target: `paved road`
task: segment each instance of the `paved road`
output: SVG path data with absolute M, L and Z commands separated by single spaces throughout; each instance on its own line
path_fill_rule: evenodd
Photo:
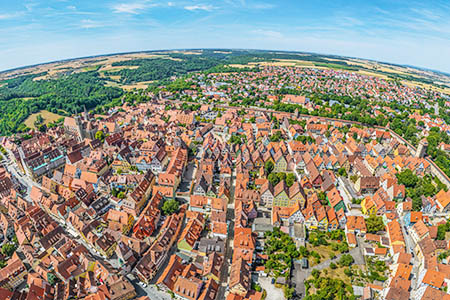
M 16 179 L 20 184 L 26 188 L 26 192 L 24 196 L 26 201 L 32 202 L 30 197 L 29 196 L 31 192 L 31 190 L 33 186 L 38 186 L 39 188 L 39 184 L 38 184 L 25 174 L 21 172 L 19 167 L 16 162 L 13 154 L 10 150 L 6 150 L 8 151 L 8 155 L 7 160 L 10 162 L 4 165 L 10 174 L 11 173 Z
M 414 251 L 415 243 L 408 231 L 409 230 L 405 230 L 405 224 L 403 218 L 399 218 L 399 222 L 403 233 L 405 242 L 406 252 L 411 254 L 414 255 Z M 419 274 L 418 269 L 419 268 L 418 263 L 416 259 L 413 259 L 413 268 L 412 273 L 414 276 L 411 281 L 411 288 L 414 290 L 418 289 L 417 288 L 417 281 L 416 283 Z

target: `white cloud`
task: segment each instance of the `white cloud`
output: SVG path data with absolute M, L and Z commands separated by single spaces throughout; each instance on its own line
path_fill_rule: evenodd
M 191 5 L 189 6 L 185 6 L 184 9 L 191 11 L 202 10 L 207 11 L 211 11 L 215 8 L 211 5 Z
M 140 12 L 139 11 L 144 9 L 148 6 L 145 5 L 145 3 L 122 3 L 113 6 L 113 11 L 116 13 L 120 13 L 137 14 Z
M 88 19 L 82 19 L 80 23 L 80 27 L 85 29 L 96 28 L 102 27 L 106 25 L 105 24 L 95 21 Z
M 261 10 L 272 9 L 276 7 L 276 5 L 271 3 L 261 2 L 254 2 L 250 1 L 248 2 L 245 0 L 224 0 L 226 4 L 238 8 L 252 9 L 257 10 Z
M 4 14 L 0 14 L 0 20 L 3 20 L 12 19 L 20 16 L 24 14 L 21 12 L 17 12 L 19 13 Z
M 268 3 L 256 3 L 248 5 L 250 9 L 257 9 L 263 10 L 268 9 L 272 9 L 276 7 L 276 5 Z
M 279 32 L 271 30 L 268 30 L 258 29 L 251 32 L 254 34 L 261 35 L 265 37 L 275 39 L 279 39 L 283 38 L 283 34 Z
M 38 6 L 40 4 L 31 2 L 29 3 L 24 4 L 24 6 L 28 12 L 32 12 L 34 9 L 34 8 Z

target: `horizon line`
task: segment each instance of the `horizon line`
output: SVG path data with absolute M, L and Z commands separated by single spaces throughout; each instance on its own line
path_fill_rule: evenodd
M 409 67 L 424 71 L 430 71 L 450 77 L 450 73 L 425 67 L 421 67 L 407 64 L 379 61 L 379 60 L 357 57 L 334 54 L 305 51 L 298 50 L 264 49 L 242 48 L 172 48 L 174 49 L 142 50 L 119 52 L 115 52 L 103 54 L 96 54 L 78 57 L 57 59 L 52 61 L 40 62 L 35 64 L 20 66 L 13 68 L 2 70 L 0 70 L 0 74 L 6 73 L 23 69 L 36 67 L 44 65 L 56 63 L 73 61 L 91 58 L 106 57 L 116 55 L 121 55 L 142 53 L 159 52 L 181 51 L 208 50 L 220 50 L 243 51 L 251 51 L 274 52 L 279 52 L 303 54 L 312 54 L 333 57 L 351 59 L 359 59 L 379 63 L 403 67 Z

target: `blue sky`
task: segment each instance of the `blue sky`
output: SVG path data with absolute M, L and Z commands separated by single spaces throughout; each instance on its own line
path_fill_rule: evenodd
M 368 0 L 354 1 L 252 0 L 204 0 L 192 1 L 174 0 L 168 1 L 146 0 L 0 0 L 0 70 L 61 59 L 129 51 L 187 48 L 243 48 L 305 51 L 365 58 L 395 63 L 412 65 L 450 72 L 450 3 L 446 1 L 382 1 Z

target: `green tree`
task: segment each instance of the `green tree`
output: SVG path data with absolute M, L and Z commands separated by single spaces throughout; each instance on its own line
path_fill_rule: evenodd
M 338 174 L 343 177 L 347 177 L 347 172 L 345 168 L 343 167 L 342 167 L 338 169 Z
M 162 211 L 164 215 L 169 215 L 174 213 L 178 211 L 179 207 L 179 202 L 174 199 L 170 199 L 166 201 L 165 201 L 162 207 Z
M 295 183 L 296 177 L 294 173 L 288 173 L 286 177 L 286 184 L 289 188 L 290 187 Z
M 413 206 L 413 210 L 416 211 L 420 211 L 422 208 L 422 201 L 420 197 L 413 197 L 412 202 Z
M 436 239 L 439 240 L 444 240 L 445 238 L 446 231 L 445 224 L 441 224 L 439 225 L 438 226 L 437 235 Z
M 424 182 L 422 186 L 423 194 L 428 197 L 429 196 L 434 196 L 432 195 L 436 194 L 436 189 L 434 185 L 430 182 L 426 182 L 425 184 Z
M 286 299 L 291 299 L 293 297 L 294 293 L 294 288 L 291 288 L 287 285 L 285 285 L 283 291 L 284 291 L 284 295 Z
M 435 239 L 440 240 L 444 240 L 445 238 L 446 232 L 450 232 L 450 221 L 448 221 L 444 224 L 442 224 L 438 225 L 437 238 Z
M 274 167 L 274 163 L 270 160 L 269 160 L 265 162 L 264 168 L 266 173 L 269 174 L 273 171 Z
M 261 292 L 262 290 L 261 286 L 259 284 L 252 282 L 251 287 L 251 289 L 257 291 L 257 292 Z
M 97 139 L 103 142 L 105 138 L 105 135 L 103 131 L 102 130 L 98 130 L 100 131 L 97 131 L 95 135 L 95 139 Z
M 275 134 L 270 136 L 270 141 L 273 142 L 279 142 L 282 138 L 282 136 L 281 131 L 277 131 L 276 133 L 275 131 Z
M 318 194 L 318 198 L 322 204 L 323 205 L 327 205 L 328 201 L 327 200 L 326 194 L 322 191 L 321 190 Z
M 45 132 L 47 130 L 47 126 L 44 124 L 40 124 L 42 125 L 38 125 L 37 129 L 41 132 Z
M 17 246 L 11 243 L 6 243 L 2 246 L 2 250 L 1 248 L 3 254 L 8 257 L 12 255 L 15 251 Z
M 339 261 L 339 265 L 348 267 L 349 266 L 354 263 L 354 261 L 353 257 L 349 254 L 346 254 L 342 255 Z
M 338 244 L 338 246 L 339 244 L 338 249 L 340 253 L 345 253 L 349 251 L 349 247 L 347 242 L 341 242 L 343 243 Z
M 316 279 L 318 279 L 320 276 L 320 272 L 321 274 L 320 270 L 314 269 L 313 268 L 311 275 L 312 273 L 312 276 Z
M 309 252 L 305 246 L 300 246 L 299 248 L 299 252 L 301 256 L 306 258 L 308 257 L 310 253 Z
M 268 175 L 268 179 L 270 183 L 274 186 L 278 184 L 280 182 L 280 178 L 275 173 L 271 173 Z
M 405 185 L 405 187 L 415 187 L 417 184 L 419 180 L 419 179 L 410 169 L 406 169 L 396 175 L 398 180 L 398 183 L 401 184 Z
M 286 173 L 282 172 L 280 172 L 276 174 L 278 177 L 280 182 L 281 181 L 285 181 L 287 176 Z
M 232 144 L 240 144 L 238 145 L 245 143 L 246 141 L 247 140 L 245 135 L 241 135 L 237 134 L 238 135 L 232 135 L 230 138 L 229 142 Z
M 378 233 L 376 232 L 381 231 L 385 230 L 385 226 L 383 220 L 381 216 L 377 216 L 372 214 L 364 221 L 366 221 L 367 231 L 369 233 Z
M 42 124 L 44 120 L 41 114 L 40 114 L 36 116 L 36 119 L 35 124 Z

